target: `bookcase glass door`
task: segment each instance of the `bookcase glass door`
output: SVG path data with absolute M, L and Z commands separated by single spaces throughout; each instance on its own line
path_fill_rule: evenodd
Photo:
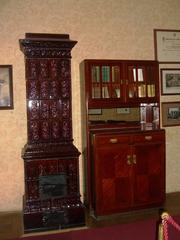
M 91 94 L 90 98 L 96 100 L 108 100 L 106 99 L 113 100 L 117 100 L 120 102 L 128 102 L 130 103 L 135 101 L 138 103 L 144 101 L 144 102 L 149 99 L 155 98 L 157 90 L 155 86 L 156 73 L 155 66 L 150 64 L 140 63 L 139 62 L 135 63 L 129 62 L 131 63 L 93 63 L 90 67 L 91 71 L 90 84 Z
M 153 66 L 131 66 L 131 65 L 127 67 L 127 75 L 128 77 L 126 89 L 126 94 L 128 101 L 134 100 L 135 99 L 141 101 L 142 101 L 143 98 L 150 98 L 155 97 L 155 83 L 153 83 L 155 78 L 153 76 Z
M 146 82 L 147 88 L 147 97 L 155 97 L 157 94 L 157 89 L 155 85 L 155 81 L 154 80 L 155 78 L 153 74 L 156 70 L 155 71 L 155 66 L 148 66 L 147 69 L 147 78 Z
M 120 98 L 122 97 L 122 93 L 121 78 L 122 73 L 121 72 L 120 66 L 112 66 L 112 97 L 116 98 Z
M 91 66 L 91 95 L 92 99 L 98 99 L 117 98 L 121 98 L 122 94 L 121 77 L 121 70 L 120 66 L 102 65 L 95 65 Z

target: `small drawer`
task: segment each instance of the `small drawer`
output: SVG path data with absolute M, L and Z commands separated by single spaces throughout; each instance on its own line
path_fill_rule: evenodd
M 133 142 L 150 142 L 159 141 L 163 141 L 164 139 L 164 133 L 162 132 L 155 132 L 157 133 L 153 132 L 155 133 L 150 132 L 148 133 L 149 132 L 141 134 L 135 135 L 133 137 Z
M 130 137 L 127 135 L 102 135 L 94 134 L 93 137 L 93 144 L 98 145 L 107 145 L 112 144 L 127 143 L 130 141 Z

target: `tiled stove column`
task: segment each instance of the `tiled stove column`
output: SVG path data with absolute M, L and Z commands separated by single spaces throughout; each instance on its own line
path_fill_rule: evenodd
M 84 225 L 84 207 L 80 199 L 79 186 L 79 150 L 73 145 L 72 130 L 71 87 L 71 51 L 73 47 L 77 42 L 69 39 L 69 35 L 65 34 L 45 34 L 27 33 L 25 39 L 20 39 L 20 47 L 25 57 L 26 90 L 27 106 L 27 120 L 28 140 L 23 149 L 22 156 L 24 160 L 25 178 L 24 213 L 24 224 L 25 232 L 40 231 Z

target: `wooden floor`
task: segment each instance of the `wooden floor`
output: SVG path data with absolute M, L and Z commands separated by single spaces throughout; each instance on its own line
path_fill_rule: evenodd
M 108 226 L 116 224 L 127 223 L 153 218 L 159 219 L 160 213 L 161 211 L 161 207 L 157 208 L 150 209 L 137 211 L 132 211 L 129 213 L 118 214 L 105 217 L 102 217 L 97 219 L 93 217 L 87 215 L 87 226 L 92 228 L 93 227 L 99 227 Z M 175 192 L 177 193 L 171 193 L 167 194 L 165 203 L 162 207 L 162 209 L 165 209 L 171 216 L 180 214 L 180 192 Z

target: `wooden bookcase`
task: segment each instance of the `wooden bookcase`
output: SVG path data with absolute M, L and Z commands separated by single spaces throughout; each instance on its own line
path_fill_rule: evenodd
M 165 195 L 165 134 L 164 130 L 160 129 L 159 108 L 159 79 L 158 62 L 150 60 L 119 60 L 87 59 L 82 62 L 80 66 L 81 73 L 82 93 L 82 106 L 85 126 L 82 130 L 84 134 L 84 150 L 86 183 L 85 198 L 86 206 L 93 215 L 98 216 L 154 206 L 158 206 L 163 203 Z M 126 111 L 130 114 L 124 115 Z

